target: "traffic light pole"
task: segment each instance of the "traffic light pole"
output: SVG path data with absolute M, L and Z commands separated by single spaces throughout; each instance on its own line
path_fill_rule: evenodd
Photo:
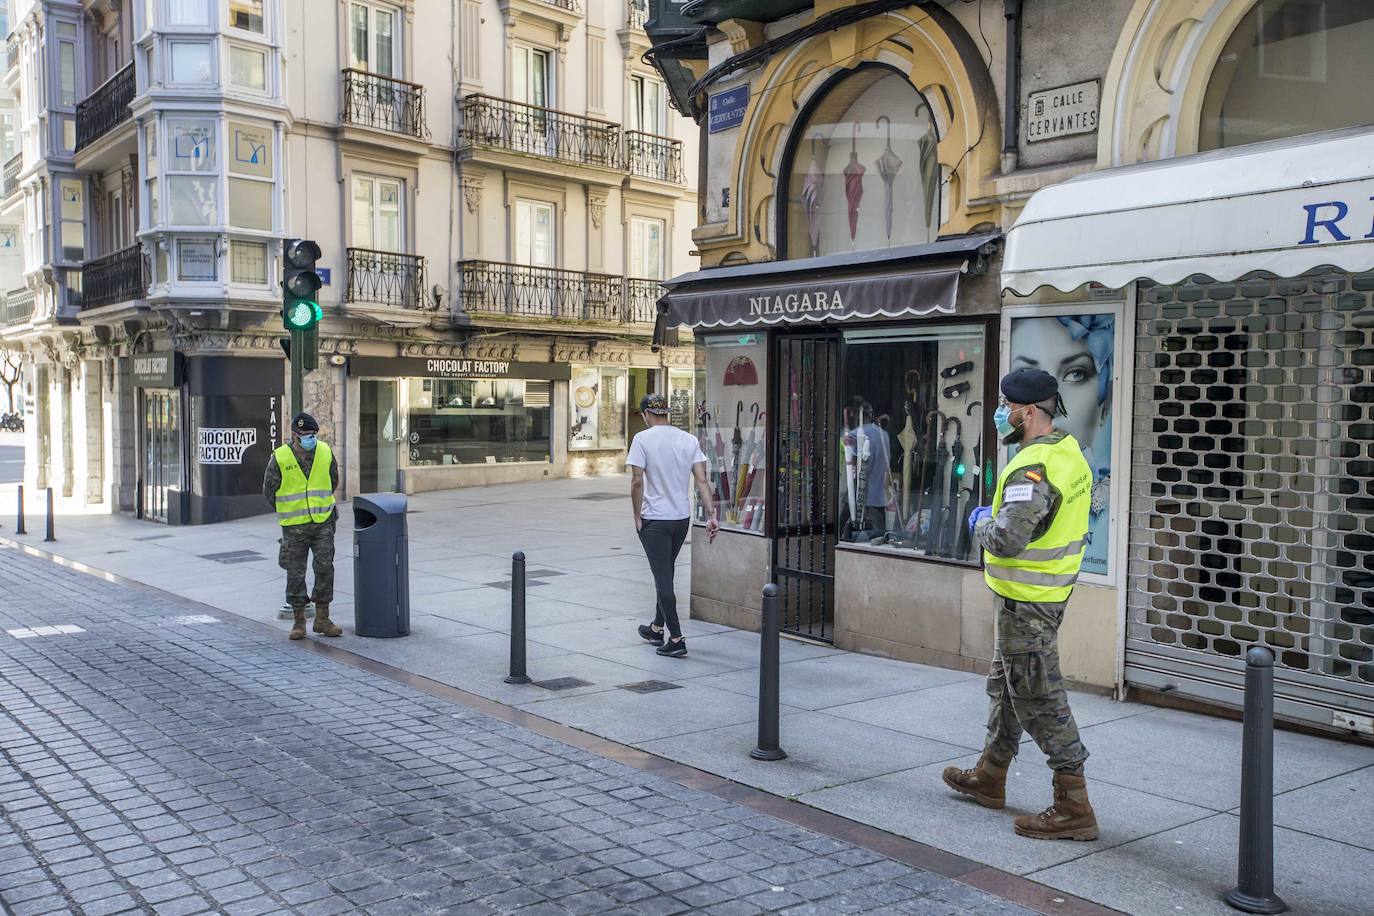
M 291 411 L 293 416 L 305 411 L 303 400 L 304 353 L 305 347 L 306 332 L 299 330 L 290 330 L 291 344 L 290 361 L 291 379 Z

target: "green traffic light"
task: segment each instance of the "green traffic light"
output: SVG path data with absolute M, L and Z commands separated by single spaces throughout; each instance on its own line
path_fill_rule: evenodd
M 318 303 L 308 300 L 297 300 L 287 304 L 283 314 L 284 321 L 288 329 L 295 330 L 306 330 L 317 324 L 322 318 L 322 310 Z
M 966 467 L 964 463 L 960 463 L 955 466 L 955 475 L 961 478 L 965 475 L 966 471 Z

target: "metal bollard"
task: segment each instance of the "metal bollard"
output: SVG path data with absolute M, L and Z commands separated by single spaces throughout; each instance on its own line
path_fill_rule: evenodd
M 47 510 L 45 542 L 55 542 L 53 490 L 49 486 L 46 491 L 46 504 Z
M 513 553 L 511 591 L 510 672 L 503 682 L 510 684 L 526 684 L 532 682 L 526 673 L 525 620 L 525 588 L 526 584 L 525 565 L 526 561 L 523 551 Z
M 1238 870 L 1238 885 L 1224 895 L 1225 902 L 1233 908 L 1249 913 L 1276 914 L 1287 910 L 1287 905 L 1273 892 L 1273 653 L 1267 648 L 1257 646 L 1249 649 L 1246 656 Z
M 18 497 L 17 520 L 16 534 L 26 534 L 24 500 L 24 489 L 22 483 L 17 489 Z
M 760 760 L 782 760 L 788 755 L 779 747 L 779 653 L 780 629 L 777 584 L 770 583 L 763 588 L 761 637 L 760 650 L 760 676 L 758 734 L 757 747 L 750 752 L 750 758 Z

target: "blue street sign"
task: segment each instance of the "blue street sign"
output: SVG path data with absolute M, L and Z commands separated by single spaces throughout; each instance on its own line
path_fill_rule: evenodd
M 749 85 L 745 85 L 709 96 L 709 133 L 716 133 L 735 127 L 743 121 L 749 100 Z
M 316 272 L 320 278 L 323 286 L 327 286 L 331 285 L 331 268 L 316 267 Z

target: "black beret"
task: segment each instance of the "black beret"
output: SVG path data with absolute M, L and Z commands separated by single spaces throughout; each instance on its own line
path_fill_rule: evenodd
M 1037 404 L 1055 398 L 1058 393 L 1058 382 L 1054 376 L 1041 369 L 1023 368 L 1011 372 L 1002 379 L 1000 386 L 1002 393 L 1009 402 L 1020 404 Z
M 302 412 L 293 419 L 292 426 L 293 432 L 300 434 L 313 432 L 317 433 L 319 430 L 318 422 L 312 416 L 307 413 Z

